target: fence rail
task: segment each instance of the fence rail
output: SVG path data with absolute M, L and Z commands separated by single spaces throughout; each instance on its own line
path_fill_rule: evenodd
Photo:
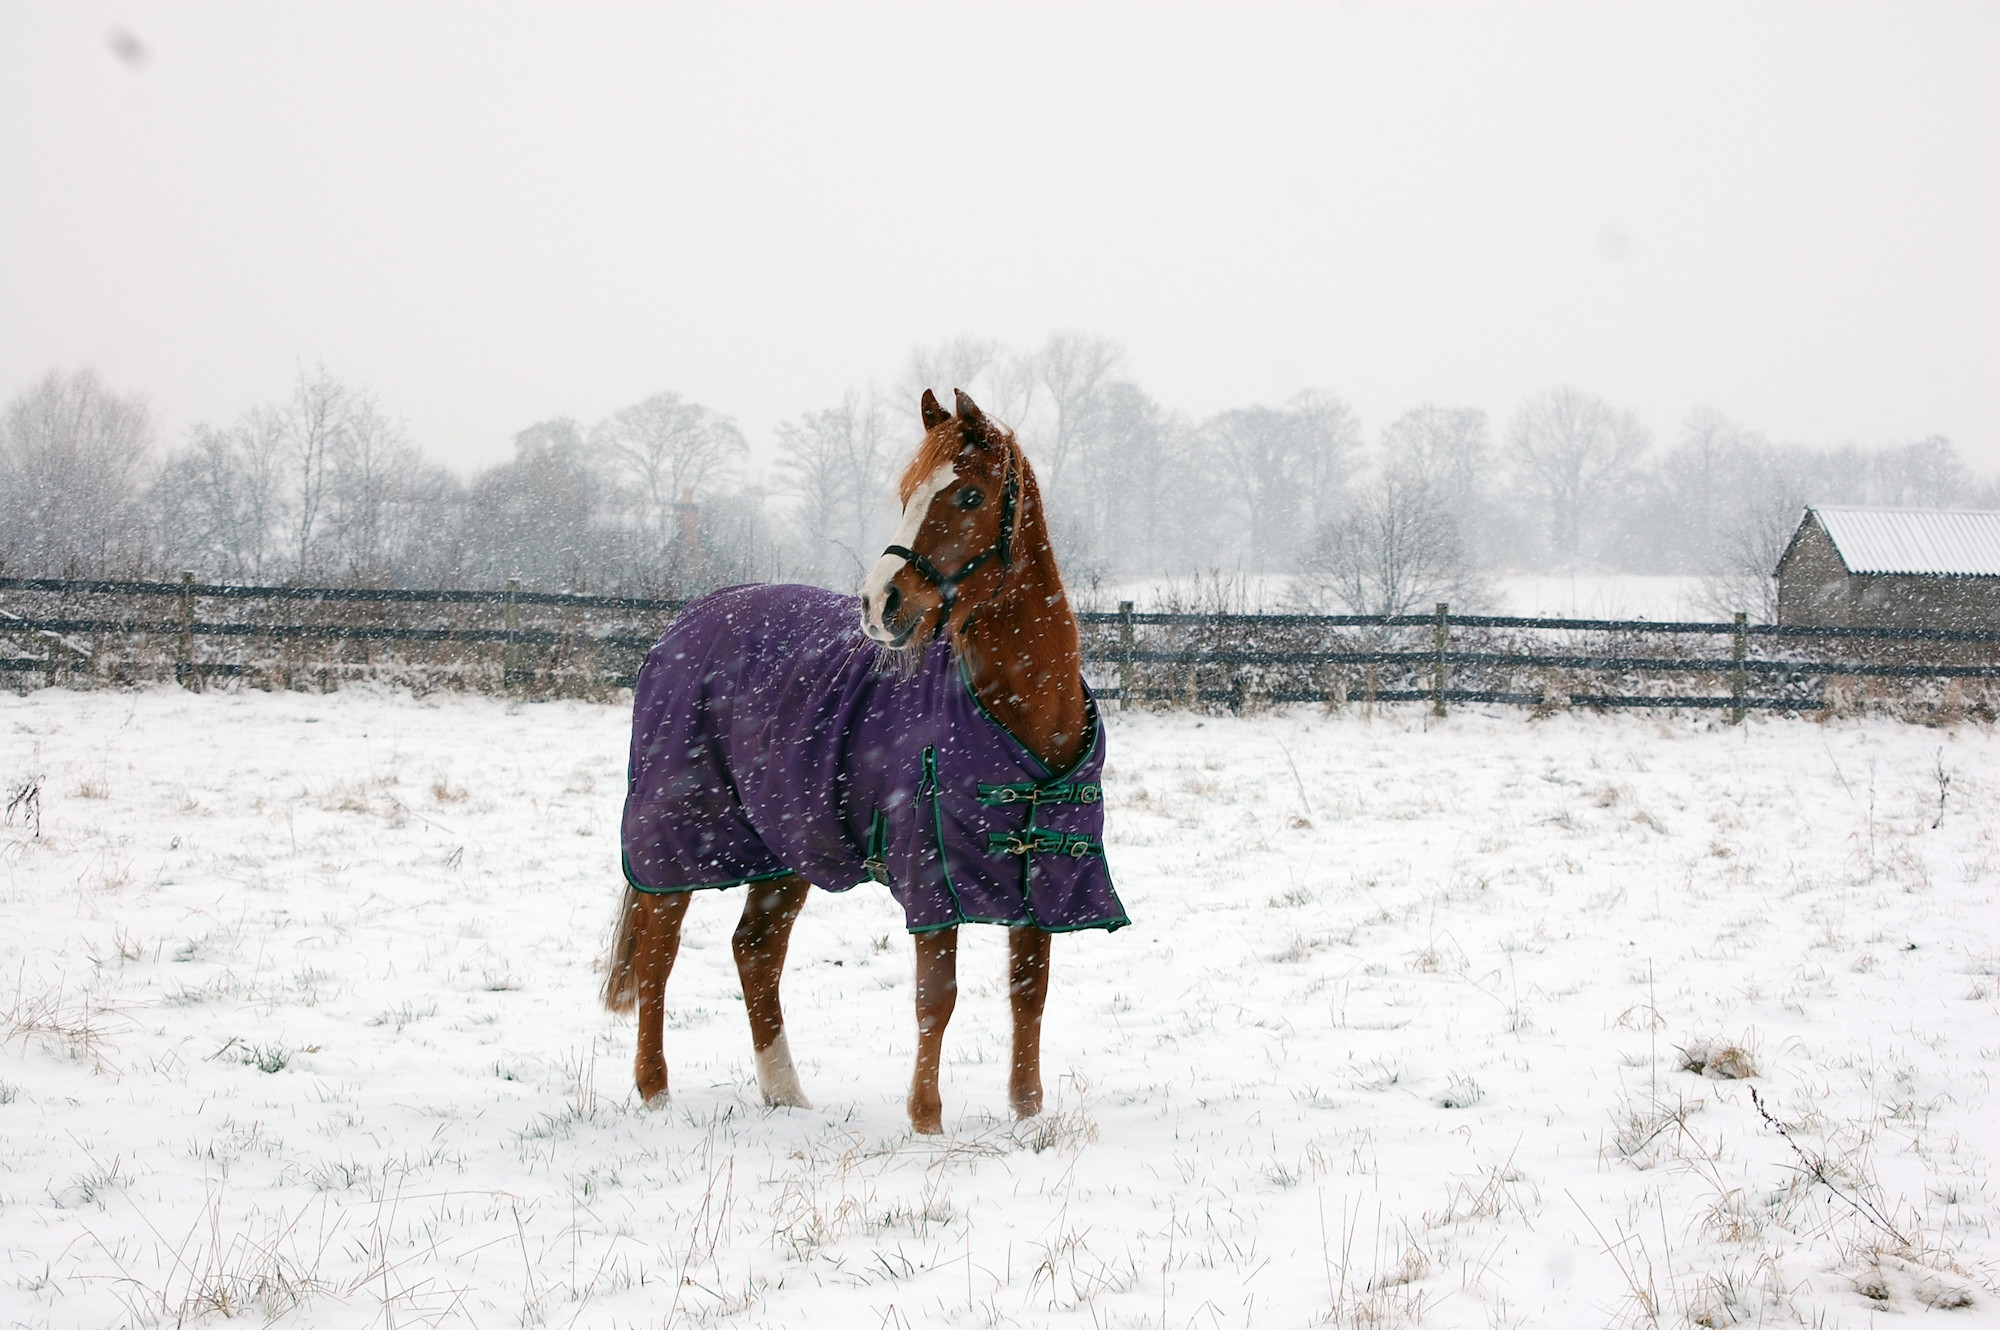
M 1107 702 L 1234 707 L 1287 703 L 1426 703 L 1440 713 L 1454 703 L 1631 708 L 1813 711 L 1829 705 L 1827 687 L 1899 687 L 1903 698 L 1938 708 L 1993 709 L 1994 691 L 1981 682 L 2000 679 L 2000 631 L 1696 622 L 1471 615 L 1329 615 L 1136 612 L 1126 605 L 1078 615 L 1087 674 Z M 332 686 L 352 677 L 386 677 L 422 687 L 451 686 L 547 695 L 600 695 L 632 683 L 639 662 L 683 600 L 499 590 L 294 587 L 199 583 L 186 573 L 179 582 L 0 578 L 0 669 L 20 686 L 130 682 L 169 676 L 193 688 L 212 678 L 250 679 L 271 687 Z M 1729 656 L 1673 650 L 1688 635 L 1729 639 Z M 176 601 L 171 618 L 145 612 L 160 597 Z

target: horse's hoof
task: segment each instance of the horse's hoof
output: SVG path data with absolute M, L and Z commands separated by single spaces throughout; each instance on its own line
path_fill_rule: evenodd
M 795 1086 L 788 1092 L 773 1091 L 764 1093 L 763 1100 L 767 1106 L 780 1108 L 811 1109 L 813 1105 L 800 1089 Z
M 664 1088 L 652 1095 L 641 1095 L 639 1109 L 644 1112 L 659 1112 L 667 1109 L 672 1105 L 671 1096 Z
M 1017 1118 L 1027 1119 L 1040 1115 L 1043 1110 L 1042 1094 L 1038 1091 L 1031 1095 L 1014 1095 L 1011 1100 L 1012 1109 Z
M 912 1129 L 915 1133 L 923 1135 L 939 1135 L 943 1133 L 942 1114 L 941 1104 L 929 1105 L 920 1105 L 912 1100 L 908 1107 Z
M 664 1065 L 652 1066 L 642 1064 L 635 1069 L 635 1084 L 642 1103 L 651 1106 L 668 1102 L 668 1074 Z

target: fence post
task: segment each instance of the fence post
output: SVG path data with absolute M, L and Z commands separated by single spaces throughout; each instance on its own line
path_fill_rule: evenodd
M 1435 717 L 1444 717 L 1447 713 L 1445 694 L 1447 678 L 1446 653 L 1448 645 L 1448 603 L 1438 602 L 1435 608 L 1436 619 L 1434 633 L 1435 659 L 1433 672 L 1434 712 Z
M 520 681 L 519 647 L 517 639 L 520 623 L 516 597 L 521 583 L 517 577 L 511 577 L 507 579 L 504 604 L 503 687 L 512 687 Z
M 189 570 L 181 570 L 180 575 L 179 614 L 179 629 L 177 641 L 175 670 L 176 680 L 183 688 L 199 691 L 199 680 L 193 664 L 192 641 L 193 609 L 192 589 L 195 573 Z
M 1121 711 L 1128 709 L 1133 686 L 1131 665 L 1134 644 L 1133 601 L 1122 601 L 1118 603 L 1119 625 L 1119 678 L 1120 696 L 1119 707 Z
M 1731 685 L 1732 709 L 1731 724 L 1740 724 L 1744 721 L 1746 712 L 1744 701 L 1747 690 L 1747 671 L 1744 664 L 1747 654 L 1747 612 L 1736 612 L 1734 616 L 1732 655 L 1734 666 Z

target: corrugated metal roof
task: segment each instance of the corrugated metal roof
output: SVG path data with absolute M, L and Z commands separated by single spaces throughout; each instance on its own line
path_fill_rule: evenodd
M 2000 511 L 1842 508 L 1812 508 L 1851 573 L 2000 576 Z

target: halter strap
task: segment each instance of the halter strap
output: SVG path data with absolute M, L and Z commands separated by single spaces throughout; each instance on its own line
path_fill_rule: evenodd
M 959 586 L 988 562 L 997 558 L 1003 568 L 1011 566 L 1011 545 L 1019 491 L 1018 473 L 1010 467 L 1003 490 L 1000 530 L 995 543 L 969 561 L 954 574 L 946 574 L 928 557 L 906 547 L 894 544 L 885 547 L 884 554 L 902 557 L 924 578 L 939 589 L 943 603 L 943 611 L 936 631 L 941 633 L 955 603 Z

